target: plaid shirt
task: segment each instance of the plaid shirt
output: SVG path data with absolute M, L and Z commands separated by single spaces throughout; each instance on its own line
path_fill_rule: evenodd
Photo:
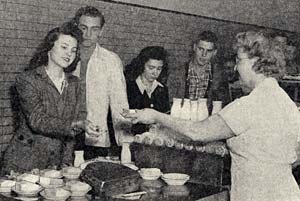
M 188 98 L 192 100 L 196 100 L 199 98 L 203 98 L 207 95 L 207 91 L 209 83 L 212 78 L 211 67 L 211 63 L 205 64 L 207 65 L 201 66 L 197 65 L 192 62 L 190 62 L 188 68 L 188 74 L 187 79 L 189 96 Z M 199 74 L 196 71 L 197 67 L 198 68 L 200 69 Z

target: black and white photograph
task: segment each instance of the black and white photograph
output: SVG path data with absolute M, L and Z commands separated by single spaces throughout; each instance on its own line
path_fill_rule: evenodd
M 300 0 L 0 0 L 0 201 L 125 201 L 129 200 L 146 201 L 300 201 Z

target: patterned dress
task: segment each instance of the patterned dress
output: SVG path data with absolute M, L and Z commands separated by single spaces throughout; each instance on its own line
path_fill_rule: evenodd
M 4 155 L 2 174 L 8 173 L 12 170 L 20 172 L 28 171 L 34 168 L 44 169 L 49 167 L 60 166 L 64 163 L 69 164 L 73 162 L 73 150 L 75 142 L 72 137 L 71 122 L 77 119 L 79 105 L 80 89 L 78 78 L 72 75 L 66 75 L 66 84 L 61 95 L 47 74 L 44 67 L 39 68 L 21 73 L 16 80 L 16 89 L 21 109 L 20 114 L 20 125 L 17 129 Z

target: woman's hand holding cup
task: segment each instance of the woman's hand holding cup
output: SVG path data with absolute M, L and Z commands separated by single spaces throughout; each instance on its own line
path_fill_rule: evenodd
M 94 125 L 91 121 L 87 120 L 80 120 L 78 121 L 72 122 L 72 128 L 75 130 L 81 129 L 85 131 L 88 135 L 96 137 L 100 136 L 101 134 L 99 127 L 99 126 Z

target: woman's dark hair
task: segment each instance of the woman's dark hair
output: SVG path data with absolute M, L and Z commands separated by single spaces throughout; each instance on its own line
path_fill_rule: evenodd
M 167 77 L 167 69 L 168 65 L 167 58 L 167 52 L 163 47 L 159 46 L 148 46 L 141 50 L 141 51 L 137 57 L 132 60 L 130 64 L 128 64 L 125 68 L 125 76 L 127 80 L 134 80 L 140 75 L 144 72 L 145 67 L 145 63 L 149 61 L 150 59 L 159 60 L 163 61 L 163 66 L 162 71 L 158 79 L 158 81 L 159 81 L 165 84 Z
M 64 69 L 65 72 L 70 72 L 74 71 L 80 59 L 79 50 L 79 43 L 81 43 L 82 39 L 82 33 L 80 29 L 74 24 L 75 23 L 71 21 L 63 24 L 61 25 L 63 26 L 57 27 L 48 32 L 47 36 L 43 39 L 43 41 L 38 47 L 35 53 L 30 61 L 29 66 L 24 70 L 31 70 L 44 65 L 48 65 L 48 52 L 53 48 L 54 44 L 58 39 L 60 34 L 68 35 L 71 36 L 77 40 L 77 49 L 76 56 L 74 60 L 70 65 L 68 68 Z

